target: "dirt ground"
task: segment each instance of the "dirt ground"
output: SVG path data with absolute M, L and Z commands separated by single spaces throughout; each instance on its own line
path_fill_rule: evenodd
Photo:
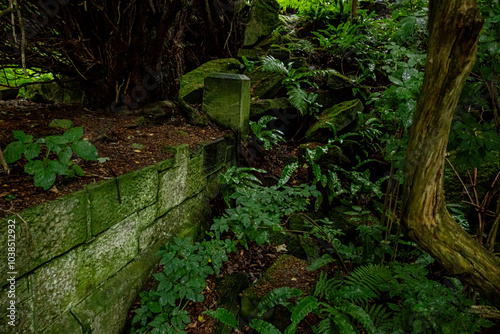
M 172 156 L 165 147 L 186 143 L 193 149 L 205 142 L 209 142 L 229 134 L 228 130 L 220 130 L 213 126 L 199 127 L 191 126 L 180 116 L 172 116 L 167 119 L 158 119 L 141 123 L 140 116 L 133 115 L 123 116 L 85 109 L 79 105 L 59 104 L 38 104 L 20 100 L 0 101 L 0 147 L 3 149 L 14 140 L 12 130 L 21 130 L 37 139 L 50 135 L 59 135 L 64 133 L 64 129 L 48 127 L 53 119 L 68 119 L 74 122 L 74 127 L 83 126 L 84 136 L 96 146 L 100 157 L 110 158 L 105 163 L 80 159 L 74 154 L 72 160 L 83 168 L 85 176 L 70 179 L 58 176 L 54 187 L 47 191 L 34 186 L 32 176 L 24 172 L 24 165 L 28 162 L 24 158 L 10 165 L 10 176 L 0 166 L 0 217 L 5 216 L 10 212 L 17 212 L 83 188 L 85 184 L 94 183 L 154 164 Z

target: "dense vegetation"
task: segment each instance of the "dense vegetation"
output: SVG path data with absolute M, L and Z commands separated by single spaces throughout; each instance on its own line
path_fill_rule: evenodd
M 499 299 L 450 275 L 408 235 L 402 220 L 402 188 L 405 184 L 406 151 L 423 82 L 428 48 L 428 0 L 366 1 L 280 0 L 282 14 L 291 18 L 273 32 L 291 53 L 301 55 L 307 63 L 299 65 L 269 55 L 257 60 L 242 59 L 242 67 L 251 72 L 257 68 L 282 78 L 282 94 L 291 105 L 299 123 L 310 124 L 319 117 L 321 109 L 318 88 L 330 74 L 342 74 L 349 82 L 353 96 L 363 101 L 367 108 L 357 114 L 357 124 L 346 131 L 339 131 L 332 125 L 333 137 L 304 149 L 299 161 L 286 165 L 279 180 L 263 182 L 266 171 L 248 161 L 248 166 L 231 167 L 221 177 L 222 194 L 227 207 L 223 215 L 216 218 L 204 240 L 175 239 L 159 252 L 164 270 L 154 275 L 157 282 L 152 290 L 141 293 L 141 306 L 135 310 L 132 333 L 182 333 L 190 319 L 185 308 L 189 302 L 202 302 L 207 276 L 219 274 L 230 253 L 241 247 L 269 243 L 285 232 L 318 242 L 321 254 L 310 258 L 309 270 L 320 270 L 321 274 L 312 293 L 286 287 L 273 290 L 257 306 L 257 316 L 248 323 L 250 327 L 262 333 L 281 333 L 277 325 L 263 320 L 262 315 L 279 304 L 290 312 L 290 320 L 283 333 L 294 333 L 303 319 L 314 316 L 313 333 L 475 333 L 493 324 L 474 312 L 475 306 L 492 304 Z M 231 31 L 233 17 L 221 15 L 222 28 L 209 34 L 214 6 L 233 2 L 193 2 L 179 1 L 136 2 L 119 13 L 111 10 L 120 6 L 103 6 L 102 16 L 92 17 L 84 6 L 67 6 L 60 18 L 40 27 L 39 42 L 27 45 L 7 39 L 0 43 L 0 63 L 5 65 L 2 86 L 19 86 L 28 81 L 12 82 L 25 64 L 32 68 L 28 74 L 36 76 L 53 71 L 58 81 L 77 76 L 92 96 L 94 105 L 108 105 L 143 84 L 144 68 L 158 69 L 169 74 L 154 90 L 164 96 L 176 96 L 176 80 L 188 65 L 196 63 L 194 55 L 206 52 L 186 42 L 183 59 L 179 41 L 195 41 L 202 30 L 203 45 L 219 45 L 217 50 L 208 50 L 207 56 L 229 54 L 238 43 L 220 46 L 240 33 Z M 500 223 L 500 106 L 499 91 L 500 69 L 500 5 L 498 0 L 477 0 L 485 22 L 479 40 L 476 64 L 467 80 L 453 118 L 448 144 L 444 179 L 447 208 L 454 220 L 493 255 L 500 254 L 498 236 Z M 254 143 L 263 151 L 271 152 L 304 136 L 305 128 L 287 135 L 272 126 L 274 117 L 267 115 L 250 122 Z M 130 10 L 141 23 L 134 32 L 126 22 L 116 28 L 118 33 L 103 40 L 92 25 L 106 24 L 107 14 L 113 21 Z M 89 159 L 97 159 L 95 152 L 79 151 L 80 130 L 75 128 L 66 132 L 66 142 L 52 146 L 58 152 L 76 153 Z M 143 40 L 144 53 L 134 54 L 138 46 L 116 36 L 143 36 L 147 22 L 166 22 L 165 17 L 171 17 L 172 26 L 157 25 L 159 30 Z M 233 329 L 239 327 L 238 315 L 222 308 L 205 312 Z M 17 133 L 18 146 L 24 150 L 12 153 L 9 162 L 20 158 L 30 146 L 36 159 L 41 149 L 23 133 Z M 80 28 L 75 20 L 66 26 L 65 18 L 90 17 L 82 40 L 71 39 L 73 31 Z M 78 166 L 67 167 L 61 153 L 61 174 L 81 172 Z M 299 171 L 305 171 L 309 182 L 299 185 L 292 183 Z M 18 9 L 30 14 L 36 1 L 26 1 L 27 5 Z M 300 217 L 300 229 L 290 227 L 291 216 Z M 79 57 L 73 60 L 66 51 L 71 45 Z M 8 57 L 6 49 L 20 47 L 20 52 Z M 45 49 L 53 40 L 61 40 L 57 48 Z M 21 23 L 15 20 L 3 28 L 8 30 Z M 188 17 L 196 18 L 194 25 L 187 24 Z M 38 184 L 42 185 L 42 172 L 38 172 Z M 88 6 L 98 6 L 97 1 L 91 1 Z M 55 172 L 45 178 L 55 179 Z
M 424 76 L 428 38 L 427 23 L 428 1 L 396 1 L 381 9 L 375 9 L 376 1 L 362 1 L 366 8 L 356 8 L 348 1 L 303 1 L 281 0 L 282 11 L 299 15 L 300 32 L 287 47 L 294 51 L 300 50 L 308 56 L 309 67 L 298 68 L 269 56 L 256 63 L 243 59 L 245 67 L 250 70 L 257 66 L 282 76 L 287 98 L 305 122 L 318 116 L 320 107 L 315 90 L 322 78 L 333 70 L 322 66 L 326 58 L 353 81 L 353 94 L 369 103 L 369 113 L 359 113 L 358 127 L 346 133 L 339 133 L 322 145 L 305 150 L 304 161 L 311 177 L 310 183 L 297 186 L 285 185 L 300 167 L 297 162 L 287 166 L 275 185 L 263 185 L 256 174 L 266 172 L 252 167 L 232 168 L 222 177 L 226 212 L 215 220 L 207 239 L 192 245 L 189 239 L 179 240 L 167 245 L 161 254 L 165 270 L 155 276 L 159 283 L 156 288 L 142 294 L 142 305 L 136 311 L 134 332 L 181 332 L 189 319 L 183 310 L 189 301 L 201 301 L 205 278 L 210 274 L 218 274 L 229 252 L 234 251 L 237 244 L 247 247 L 249 243 L 265 244 L 272 241 L 274 235 L 288 231 L 289 218 L 297 212 L 303 219 L 303 231 L 292 232 L 323 242 L 323 254 L 310 264 L 309 270 L 323 269 L 312 295 L 291 287 L 275 289 L 257 305 L 258 315 L 248 325 L 260 333 L 282 333 L 274 325 L 261 319 L 265 312 L 282 304 L 292 316 L 283 333 L 294 333 L 302 320 L 312 313 L 319 319 L 312 329 L 316 333 L 474 333 L 492 324 L 471 312 L 471 306 L 494 300 L 494 296 L 478 295 L 476 290 L 452 277 L 438 277 L 430 273 L 436 261 L 407 237 L 401 221 L 401 186 L 404 182 L 405 153 L 413 118 Z M 447 151 L 446 182 L 447 206 L 455 220 L 491 252 L 499 255 L 497 239 L 500 209 L 499 190 L 500 136 L 498 85 L 500 74 L 500 32 L 495 28 L 500 20 L 499 1 L 478 1 L 485 23 L 480 39 L 477 61 L 464 89 L 454 117 Z M 281 132 L 268 126 L 273 118 L 266 116 L 250 125 L 257 141 L 267 150 L 283 141 Z M 238 316 L 221 307 L 206 312 L 231 328 L 239 328 Z M 320 159 L 333 151 L 341 152 L 344 158 L 340 163 L 326 163 Z M 462 185 L 465 198 L 456 193 L 462 191 L 452 184 Z M 282 28 L 276 33 L 286 35 L 286 29 Z M 332 274 L 332 265 L 341 269 Z

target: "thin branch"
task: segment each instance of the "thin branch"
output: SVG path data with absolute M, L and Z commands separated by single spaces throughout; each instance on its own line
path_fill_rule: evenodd
M 1 146 L 0 147 L 0 160 L 5 171 L 9 176 L 10 174 L 10 170 L 8 165 L 7 164 L 2 151 Z

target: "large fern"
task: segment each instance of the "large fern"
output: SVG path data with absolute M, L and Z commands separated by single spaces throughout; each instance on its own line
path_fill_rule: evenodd
M 258 306 L 259 312 L 259 316 L 261 316 L 268 310 L 279 304 L 283 304 L 286 301 L 291 298 L 297 297 L 302 295 L 304 293 L 300 290 L 295 288 L 285 287 L 281 287 L 283 288 L 278 288 L 274 289 L 265 296 L 260 302 Z
M 288 99 L 291 105 L 301 112 L 301 114 L 305 114 L 307 111 L 309 100 L 308 101 L 309 96 L 306 91 L 297 86 L 293 86 L 288 89 L 288 94 L 289 98 Z
M 262 69 L 265 71 L 276 73 L 287 76 L 289 75 L 289 69 L 285 66 L 283 62 L 271 56 L 267 56 L 263 58 L 262 59 Z

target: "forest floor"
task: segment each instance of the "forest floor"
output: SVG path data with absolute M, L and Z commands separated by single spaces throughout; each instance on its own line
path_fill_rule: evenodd
M 86 176 L 71 178 L 58 177 L 54 186 L 48 191 L 33 185 L 33 177 L 24 172 L 24 166 L 28 161 L 23 158 L 10 165 L 10 176 L 0 168 L 0 217 L 7 215 L 7 211 L 17 212 L 78 190 L 83 189 L 84 185 L 116 177 L 129 172 L 134 171 L 167 159 L 173 155 L 165 148 L 187 143 L 192 150 L 201 144 L 220 138 L 231 132 L 218 129 L 214 126 L 199 127 L 191 126 L 181 117 L 172 117 L 142 124 L 138 121 L 139 117 L 135 115 L 124 116 L 85 109 L 77 104 L 39 104 L 21 100 L 0 101 L 0 146 L 3 150 L 13 139 L 12 130 L 22 130 L 28 135 L 33 135 L 35 139 L 51 135 L 61 135 L 65 130 L 48 126 L 55 119 L 70 119 L 76 127 L 83 126 L 84 137 L 96 146 L 100 157 L 106 157 L 110 159 L 103 163 L 81 159 L 74 155 L 72 160 L 83 168 Z

